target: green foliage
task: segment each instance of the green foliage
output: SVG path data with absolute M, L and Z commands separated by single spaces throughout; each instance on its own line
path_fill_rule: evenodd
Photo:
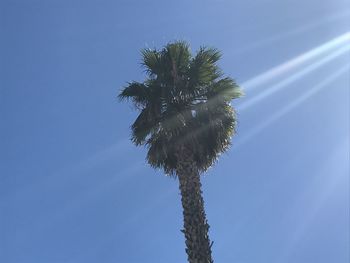
M 234 80 L 228 77 L 224 77 L 217 63 L 222 56 L 217 49 L 203 47 L 192 57 L 188 43 L 178 41 L 167 45 L 162 50 L 148 49 L 141 50 L 142 62 L 148 77 L 143 83 L 133 82 L 128 84 L 119 94 L 119 98 L 131 100 L 136 107 L 140 110 L 140 114 L 132 125 L 132 141 L 137 145 L 146 145 L 148 149 L 147 160 L 154 168 L 163 168 L 167 174 L 174 175 L 177 164 L 175 152 L 182 144 L 192 151 L 197 166 L 200 171 L 204 171 L 212 165 L 220 154 L 226 150 L 230 144 L 231 138 L 235 131 L 236 119 L 234 110 L 230 104 L 231 100 L 240 97 L 242 93 Z

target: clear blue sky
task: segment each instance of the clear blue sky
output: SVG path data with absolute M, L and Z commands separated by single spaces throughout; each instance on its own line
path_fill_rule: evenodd
M 0 4 L 1 38 L 0 77 L 1 153 L 0 188 L 0 263 L 175 263 L 186 262 L 182 232 L 182 213 L 177 181 L 151 169 L 144 161 L 145 149 L 134 147 L 129 140 L 129 127 L 137 113 L 127 104 L 117 103 L 116 94 L 127 81 L 144 79 L 140 64 L 140 49 L 146 47 L 161 47 L 169 41 L 177 39 L 188 40 L 195 51 L 201 45 L 215 46 L 223 52 L 222 67 L 226 74 L 236 79 L 246 91 L 246 96 L 233 104 L 238 110 L 239 125 L 233 146 L 203 178 L 203 187 L 215 263 L 349 263 L 349 111 L 349 35 L 343 35 L 350 30 L 350 8 L 345 0 L 309 0 L 179 1 L 45 0 L 2 0 Z

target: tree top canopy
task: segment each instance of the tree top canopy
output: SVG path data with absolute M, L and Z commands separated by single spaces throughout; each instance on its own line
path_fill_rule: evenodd
M 143 83 L 132 81 L 119 93 L 119 98 L 123 100 L 131 100 L 140 113 L 131 127 L 132 131 L 132 141 L 137 145 L 145 145 L 148 149 L 147 160 L 154 168 L 163 168 L 167 174 L 175 175 L 177 163 L 177 156 L 181 147 L 184 147 L 192 153 L 193 159 L 199 171 L 205 171 L 216 161 L 217 157 L 229 147 L 231 138 L 235 131 L 236 117 L 230 102 L 243 94 L 233 79 L 224 75 L 217 63 L 221 57 L 220 52 L 214 48 L 201 47 L 195 55 L 191 54 L 189 44 L 183 41 L 176 41 L 168 44 L 160 50 L 154 49 L 145 49 L 141 50 L 142 58 L 142 64 L 145 69 L 147 77 Z

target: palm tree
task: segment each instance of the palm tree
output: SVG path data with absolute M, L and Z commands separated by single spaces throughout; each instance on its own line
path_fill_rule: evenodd
M 143 83 L 131 82 L 119 94 L 119 99 L 130 99 L 140 112 L 132 126 L 132 142 L 137 145 L 146 145 L 148 150 L 147 161 L 153 168 L 162 168 L 167 175 L 178 178 L 183 209 L 184 225 L 183 231 L 186 241 L 186 251 L 189 263 L 212 263 L 211 244 L 208 234 L 209 226 L 206 219 L 200 179 L 200 175 L 213 165 L 221 153 L 228 149 L 232 136 L 235 131 L 236 119 L 234 109 L 230 106 L 230 101 L 241 96 L 242 94 L 237 84 L 230 77 L 224 77 L 217 63 L 221 56 L 218 50 L 211 48 L 201 47 L 193 57 L 187 42 L 179 41 L 167 44 L 162 50 L 150 49 L 142 50 L 142 62 L 147 74 L 147 78 Z

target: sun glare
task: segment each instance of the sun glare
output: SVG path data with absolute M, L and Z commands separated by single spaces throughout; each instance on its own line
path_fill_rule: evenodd
M 260 87 L 264 83 L 282 74 L 316 58 L 324 54 L 329 51 L 333 50 L 345 44 L 350 43 L 350 32 L 348 32 L 327 42 L 290 60 L 275 67 L 243 83 L 242 82 L 242 86 L 246 92 L 248 92 L 254 89 Z
M 260 101 L 270 95 L 278 91 L 301 78 L 310 73 L 334 59 L 338 57 L 347 53 L 350 49 L 350 44 L 344 44 L 339 50 L 338 44 L 343 42 L 344 40 L 349 39 L 350 41 L 350 32 L 340 38 L 337 38 L 338 41 L 332 43 L 331 45 L 327 46 L 327 51 L 330 48 L 328 47 L 337 48 L 335 51 L 324 57 L 320 59 L 308 66 L 300 70 L 276 84 L 275 84 L 258 94 L 240 104 L 236 107 L 239 111 L 243 111 L 247 109 Z M 289 70 L 304 61 L 308 60 L 312 57 L 317 56 L 314 54 L 319 54 L 320 50 L 325 50 L 324 45 L 322 49 L 316 48 L 316 51 L 311 51 L 306 54 L 309 54 L 302 59 L 299 57 L 283 64 L 279 67 L 276 67 L 277 70 L 268 71 L 268 73 L 262 75 L 260 83 L 261 85 L 268 79 L 279 74 L 281 74 L 289 69 Z M 251 83 L 258 83 L 254 80 L 261 78 L 258 76 L 257 78 L 253 78 Z M 337 45 L 333 44 L 337 42 Z
M 285 115 L 294 109 L 321 90 L 326 87 L 342 75 L 350 71 L 349 64 L 342 67 L 332 74 L 330 75 L 318 84 L 304 93 L 296 99 L 292 101 L 288 104 L 280 109 L 275 113 L 261 123 L 259 124 L 249 131 L 245 132 L 245 135 L 240 138 L 235 145 L 235 148 L 242 145 L 274 122 L 278 120 Z

